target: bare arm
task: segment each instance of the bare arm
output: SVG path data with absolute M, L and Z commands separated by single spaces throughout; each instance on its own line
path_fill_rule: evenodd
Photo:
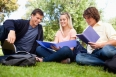
M 92 48 L 96 49 L 101 48 L 105 47 L 104 46 L 109 44 L 110 45 L 116 46 L 116 40 L 110 40 L 107 42 L 101 43 L 97 43 L 89 42 L 89 44 Z
M 16 39 L 15 32 L 14 30 L 10 30 L 7 38 L 8 42 L 13 43 L 14 43 Z
M 54 42 L 57 43 L 58 43 L 58 37 L 55 36 Z
M 61 48 L 54 47 L 56 46 L 51 46 L 51 48 L 55 50 L 59 50 Z M 54 43 L 58 43 L 58 38 L 59 37 L 55 36 Z
M 71 37 L 70 41 L 71 40 L 76 40 L 76 37 Z M 73 47 L 69 49 L 73 50 L 71 51 L 73 51 L 74 47 Z

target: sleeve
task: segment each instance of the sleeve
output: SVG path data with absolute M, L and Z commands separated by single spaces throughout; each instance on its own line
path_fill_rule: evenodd
M 77 30 L 73 29 L 71 31 L 71 37 L 76 37 L 77 32 L 75 31 Z
M 43 37 L 43 29 L 41 24 L 41 30 L 40 39 L 42 42 L 44 38 Z
M 6 20 L 3 24 L 3 25 L 5 28 L 5 29 L 9 30 L 7 31 L 14 30 L 15 32 L 15 28 L 19 28 L 22 27 L 18 25 L 21 25 L 20 21 L 21 23 L 21 18 L 20 20 L 16 20 L 10 19 L 8 20 Z
M 113 28 L 111 24 L 106 24 L 106 34 L 108 39 L 111 40 L 113 39 L 116 40 L 116 32 L 114 28 Z

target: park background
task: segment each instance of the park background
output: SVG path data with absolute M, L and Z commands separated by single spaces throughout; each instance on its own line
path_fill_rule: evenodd
M 61 12 L 68 12 L 71 14 L 73 22 L 73 25 L 77 32 L 78 33 L 82 33 L 82 32 L 85 28 L 87 25 L 83 17 L 83 11 L 90 6 L 92 6 L 96 7 L 99 11 L 101 16 L 101 20 L 105 22 L 107 22 L 113 25 L 113 26 L 116 30 L 116 8 L 115 10 L 116 4 L 116 0 L 0 0 L 0 25 L 2 25 L 5 20 L 8 19 L 30 19 L 30 15 L 33 9 L 38 8 L 42 9 L 45 15 L 45 16 L 41 24 L 43 25 L 44 33 L 44 41 L 53 41 L 55 33 L 59 28 L 59 24 L 58 20 Z M 0 65 L 0 77 L 52 77 L 50 76 L 55 77 L 116 77 L 116 75 L 115 74 L 104 71 L 103 67 L 97 66 L 96 67 L 90 66 L 81 66 L 75 63 L 67 64 L 62 64 L 53 62 L 50 62 L 46 63 L 37 63 L 37 65 L 32 67 L 24 67 L 4 66 Z M 2 55 L 2 52 L 0 52 L 0 55 Z

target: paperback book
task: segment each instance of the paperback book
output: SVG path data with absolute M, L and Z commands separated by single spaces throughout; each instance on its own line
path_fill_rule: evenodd
M 74 47 L 77 45 L 76 40 L 64 41 L 65 42 L 55 43 L 48 42 L 40 41 L 36 40 L 38 44 L 39 44 L 43 47 L 52 49 L 51 48 L 51 46 L 60 47 L 62 48 L 63 46 Z
M 87 44 L 89 43 L 87 42 L 96 42 L 100 37 L 96 32 L 90 25 L 88 28 L 87 26 L 87 29 L 81 34 L 77 34 L 77 37 L 81 40 Z

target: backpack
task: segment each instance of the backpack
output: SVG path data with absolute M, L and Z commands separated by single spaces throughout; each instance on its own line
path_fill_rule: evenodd
M 116 73 L 116 55 L 111 59 L 109 59 L 105 61 L 105 65 L 104 70 L 108 70 L 106 71 Z
M 17 52 L 16 54 L 10 55 L 6 57 L 6 58 L 1 60 L 1 64 L 3 65 L 16 66 L 32 66 L 36 64 L 36 57 L 35 59 L 36 55 L 28 53 L 29 52 Z

